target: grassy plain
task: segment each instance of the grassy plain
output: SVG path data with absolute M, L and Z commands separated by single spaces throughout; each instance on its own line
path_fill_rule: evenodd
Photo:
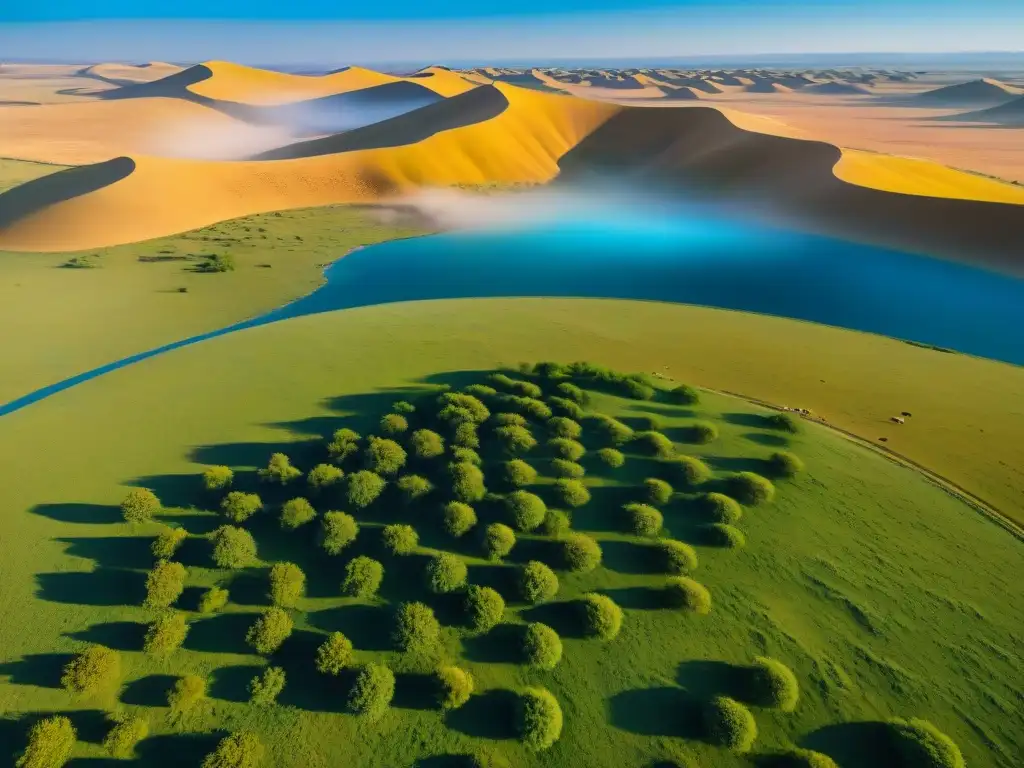
M 365 430 L 393 401 L 414 395 L 430 382 L 525 359 L 590 359 L 624 370 L 660 371 L 674 378 L 803 406 L 877 430 L 891 409 L 914 411 L 913 424 L 893 438 L 897 449 L 920 428 L 920 451 L 944 433 L 962 457 L 971 432 L 962 424 L 976 413 L 986 429 L 1007 428 L 1015 369 L 881 339 L 786 321 L 682 306 L 584 300 L 467 300 L 393 305 L 301 318 L 212 340 L 114 372 L 5 417 L 0 425 L 0 461 L 18 481 L 0 489 L 4 518 L 0 690 L 5 715 L 0 736 L 13 749 L 24 735 L 23 712 L 76 709 L 81 765 L 99 765 L 100 711 L 120 706 L 146 713 L 154 735 L 140 746 L 139 765 L 192 764 L 216 741 L 209 731 L 247 726 L 261 731 L 273 765 L 446 765 L 445 757 L 493 745 L 518 765 L 648 765 L 655 757 L 692 756 L 700 765 L 735 766 L 750 764 L 692 738 L 691 700 L 715 691 L 726 665 L 770 654 L 793 668 L 802 684 L 802 700 L 792 715 L 756 710 L 759 754 L 799 742 L 832 753 L 848 768 L 879 764 L 862 751 L 873 722 L 888 716 L 927 717 L 956 740 L 970 765 L 1011 767 L 1024 746 L 1015 683 L 1024 672 L 1013 642 L 1024 619 L 1024 599 L 1012 579 L 1024 566 L 1021 543 L 925 479 L 817 425 L 786 441 L 763 427 L 756 408 L 725 396 L 707 395 L 694 411 L 600 397 L 596 407 L 622 416 L 656 411 L 675 440 L 696 416 L 716 422 L 722 437 L 705 447 L 679 443 L 684 452 L 704 455 L 718 473 L 756 467 L 781 441 L 805 460 L 808 473 L 780 486 L 776 503 L 746 512 L 740 523 L 749 545 L 735 553 L 698 545 L 701 565 L 694 575 L 712 591 L 715 606 L 707 618 L 650 608 L 651 589 L 664 579 L 650 574 L 640 544 L 611 523 L 616 482 L 592 468 L 595 501 L 574 516 L 574 527 L 591 532 L 604 543 L 607 566 L 585 576 L 565 576 L 560 601 L 592 589 L 608 592 L 627 610 L 622 635 L 607 645 L 566 636 L 564 660 L 553 673 L 535 673 L 510 662 L 498 638 L 469 638 L 452 626 L 443 630 L 446 653 L 472 670 L 482 694 L 448 718 L 421 706 L 413 674 L 400 675 L 398 705 L 373 729 L 342 713 L 341 694 L 324 693 L 307 665 L 319 634 L 344 626 L 356 642 L 359 659 L 397 659 L 373 635 L 386 610 L 337 597 L 337 574 L 300 558 L 294 540 L 260 522 L 260 556 L 265 562 L 293 557 L 314 577 L 295 636 L 281 657 L 292 681 L 278 708 L 253 707 L 238 700 L 262 660 L 246 652 L 240 638 L 262 602 L 261 573 L 243 574 L 228 614 L 195 624 L 184 649 L 163 663 L 139 653 L 145 611 L 137 605 L 153 527 L 127 528 L 114 506 L 132 484 L 152 487 L 169 505 L 195 501 L 196 475 L 208 464 L 229 464 L 245 475 L 281 446 L 306 470 L 314 459 L 305 443 L 346 424 Z M 560 743 L 537 759 L 506 738 L 500 690 L 543 684 L 560 699 L 567 723 Z M 60 667 L 87 640 L 123 649 L 127 683 L 117 696 L 73 702 L 57 685 Z M 193 718 L 172 726 L 159 702 L 170 677 L 189 671 L 211 676 L 211 702 Z M 1005 444 L 978 441 L 975 467 L 1015 461 L 1010 432 Z M 190 588 L 217 580 L 198 541 L 186 559 Z M 410 582 L 395 561 L 386 561 L 385 596 L 393 598 Z M 673 505 L 665 515 L 673 535 L 688 538 L 687 509 Z M 174 513 L 176 520 L 199 534 L 217 522 L 213 515 Z M 471 582 L 486 583 L 499 568 L 471 558 Z M 635 458 L 622 471 L 630 484 L 648 473 Z M 367 524 L 368 532 L 400 511 L 386 505 Z M 506 620 L 521 621 L 522 606 L 514 606 Z M 996 465 L 987 477 L 1013 477 Z

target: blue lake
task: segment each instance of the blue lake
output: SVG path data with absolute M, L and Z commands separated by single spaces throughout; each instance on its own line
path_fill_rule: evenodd
M 1024 280 L 944 261 L 739 222 L 693 211 L 669 216 L 591 216 L 515 229 L 464 232 L 390 242 L 365 248 L 334 262 L 325 272 L 327 283 L 311 294 L 260 317 L 132 356 L 41 389 L 0 406 L 2 416 L 89 379 L 162 353 L 239 330 L 302 315 L 397 301 L 468 297 L 531 296 L 600 297 L 681 302 L 777 315 L 881 334 L 1024 365 Z

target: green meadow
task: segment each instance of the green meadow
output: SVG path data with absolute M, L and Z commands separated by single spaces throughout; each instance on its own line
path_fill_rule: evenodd
M 1024 672 L 1016 645 L 1024 618 L 1024 597 L 1014 581 L 1024 566 L 1020 541 L 928 478 L 829 428 L 801 419 L 798 433 L 777 429 L 767 409 L 706 389 L 696 403 L 680 404 L 668 393 L 683 382 L 814 410 L 839 426 L 908 455 L 1019 516 L 1020 423 L 1010 403 L 1020 388 L 1019 369 L 873 337 L 788 321 L 684 306 L 589 300 L 516 299 L 413 302 L 305 317 L 225 336 L 123 368 L 9 415 L 0 424 L 0 460 L 17 482 L 3 484 L 4 623 L 0 626 L 0 738 L 8 755 L 23 747 L 30 724 L 44 714 L 65 713 L 78 731 L 71 765 L 108 765 L 102 745 L 112 712 L 139 718 L 148 732 L 119 764 L 197 766 L 227 732 L 256 734 L 270 766 L 445 766 L 484 754 L 524 766 L 772 765 L 797 745 L 830 756 L 843 768 L 899 764 L 890 718 L 925 719 L 954 741 L 969 766 L 1016 766 L 1024 747 L 1019 682 Z M 536 384 L 550 406 L 560 380 L 515 372 L 519 360 L 587 360 L 619 370 L 659 374 L 639 399 L 586 381 L 580 464 L 590 499 L 571 511 L 569 532 L 553 521 L 532 528 L 511 510 L 497 412 L 526 410 L 528 430 L 540 443 L 519 456 L 539 473 L 523 487 L 551 508 L 567 508 L 552 475 L 581 470 L 553 463 L 546 414 L 499 395 L 511 385 L 487 377 L 503 365 L 513 380 Z M 445 435 L 446 453 L 399 470 L 428 477 L 435 490 L 408 501 L 393 474 L 379 499 L 359 508 L 349 484 L 361 467 L 375 465 L 364 440 L 342 463 L 343 481 L 315 494 L 304 475 L 333 456 L 327 442 L 341 428 L 391 437 L 413 455 L 412 430 L 423 427 Z M 460 538 L 445 531 L 442 510 L 455 490 L 447 469 L 457 432 L 446 432 L 438 397 L 476 383 L 500 390 L 475 390 L 491 414 L 475 428 L 488 496 L 471 501 L 478 522 Z M 169 526 L 189 531 L 173 558 L 185 567 L 184 592 L 172 605 L 188 626 L 182 646 L 163 656 L 145 652 L 147 627 L 160 613 L 144 606 L 153 539 Z M 213 465 L 232 469 L 233 489 L 260 494 L 263 510 L 239 524 L 255 537 L 255 559 L 236 568 L 215 567 L 212 532 L 228 521 L 199 476 Z M 269 604 L 270 568 L 286 561 L 305 574 L 305 593 L 285 602 L 294 629 L 279 648 L 258 654 L 245 636 Z M 733 493 L 741 471 L 773 477 L 774 499 L 744 508 L 729 532 L 709 528 L 706 491 Z M 712 602 L 706 614 L 673 601 L 659 540 L 692 546 L 698 564 L 685 574 L 707 588 Z M 61 686 L 62 669 L 92 644 L 117 650 L 121 671 L 91 692 L 72 694 Z M 800 693 L 794 706 L 772 705 L 750 687 L 756 658 L 769 657 L 791 669 Z M 386 664 L 396 676 L 387 708 L 360 715 L 357 676 L 365 664 Z M 400 604 L 419 601 L 432 610 L 441 630 L 405 651 L 394 635 Z M 525 624 L 548 624 L 561 638 L 562 657 L 550 670 L 531 668 L 522 653 Z M 624 442 L 621 468 L 598 459 L 606 442 L 594 414 L 665 435 L 668 445 L 646 437 Z M 555 698 L 563 724 L 550 747 L 551 727 L 523 731 L 523 692 L 540 687 Z M 468 585 L 491 587 L 505 598 L 498 625 L 474 632 L 465 604 Z M 558 577 L 558 593 L 536 605 L 525 602 L 517 580 L 526 561 L 544 561 Z M 324 553 L 316 534 L 330 510 L 349 512 L 360 525 L 357 537 L 336 555 Z M 734 698 L 757 726 L 753 743 L 746 720 L 732 748 L 708 714 L 714 696 Z M 380 561 L 384 575 L 376 596 L 343 595 L 348 563 L 360 554 Z M 473 679 L 473 694 L 450 710 L 440 708 L 434 672 L 439 665 L 460 667 Z M 126 523 L 118 506 L 132 488 L 151 488 L 163 505 L 151 521 Z M 354 648 L 338 675 L 317 671 L 317 650 L 333 632 L 343 632 Z M 184 712 L 170 712 L 166 693 L 183 674 L 206 680 L 206 698 Z M 565 552 L 573 531 L 598 541 L 603 559 L 593 570 L 573 571 Z M 495 521 L 517 528 L 510 553 L 488 560 L 480 534 Z M 582 609 L 585 594 L 609 597 L 623 614 L 617 633 Z M 681 482 L 668 456 L 700 457 L 712 474 L 700 484 Z M 300 474 L 284 486 L 258 474 L 281 451 Z M 282 529 L 286 501 L 309 497 L 317 518 Z M 252 703 L 250 681 L 272 667 L 286 673 L 276 703 L 267 703 L 268 675 Z M 387 525 L 410 525 L 419 536 L 413 549 L 389 552 Z M 805 468 L 791 478 L 779 477 L 768 459 L 782 450 L 798 457 Z M 213 585 L 228 589 L 228 603 L 215 613 L 199 612 L 201 596 Z M 413 404 L 405 432 L 380 421 L 398 402 Z M 456 578 L 438 594 L 439 575 L 429 565 L 441 552 Z M 656 476 L 674 485 L 666 498 L 643 484 Z M 657 519 L 625 508 L 640 501 L 661 510 Z M 915 414 L 902 428 L 886 420 L 903 409 Z M 526 721 L 551 726 L 550 712 Z M 292 504 L 289 526 L 305 519 Z

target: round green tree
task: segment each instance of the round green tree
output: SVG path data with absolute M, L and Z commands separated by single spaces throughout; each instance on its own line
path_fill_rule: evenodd
M 211 492 L 223 490 L 228 488 L 233 484 L 234 474 L 230 467 L 218 465 L 209 467 L 203 472 L 202 481 L 204 489 Z
M 128 492 L 120 506 L 124 520 L 129 523 L 140 523 L 149 522 L 161 508 L 161 503 L 155 494 L 148 489 L 137 488 Z
M 698 565 L 698 559 L 695 549 L 688 544 L 675 540 L 667 539 L 658 542 L 655 546 L 658 552 L 661 568 L 667 573 L 675 575 L 684 575 L 696 569 Z
M 299 497 L 289 500 L 282 505 L 280 519 L 280 524 L 283 529 L 288 530 L 294 530 L 312 521 L 316 516 L 316 511 L 307 499 Z
M 791 452 L 783 451 L 778 451 L 771 454 L 768 460 L 768 464 L 769 472 L 774 476 L 780 478 L 791 478 L 804 471 L 804 465 L 801 459 Z
M 552 494 L 558 503 L 567 507 L 576 508 L 586 505 L 591 499 L 591 494 L 581 480 L 569 478 L 560 478 L 552 485 Z
M 567 570 L 575 572 L 588 572 L 593 570 L 601 563 L 602 553 L 599 543 L 588 535 L 580 533 L 572 533 L 565 536 L 562 540 L 564 566 Z
M 120 656 L 116 651 L 100 645 L 93 645 L 84 650 L 65 666 L 60 684 L 68 691 L 75 694 L 90 694 L 97 691 L 111 688 L 119 681 L 121 674 L 121 663 Z
M 511 486 L 518 488 L 532 484 L 537 479 L 537 472 L 531 465 L 520 459 L 514 459 L 504 463 L 502 468 L 504 480 Z
M 368 441 L 368 445 L 364 451 L 363 458 L 366 469 L 379 475 L 394 475 L 406 464 L 407 454 L 400 444 L 390 439 L 371 436 Z
M 602 463 L 611 468 L 618 468 L 623 466 L 625 462 L 625 457 L 621 451 L 608 447 L 597 450 L 597 457 Z
M 146 583 L 147 592 L 143 606 L 150 609 L 161 609 L 170 607 L 183 593 L 186 576 L 186 569 L 179 563 L 165 560 L 157 563 L 147 576 Z
M 444 528 L 448 534 L 456 538 L 463 536 L 471 530 L 477 523 L 477 516 L 475 510 L 470 506 L 461 502 L 449 502 L 442 510 Z
M 528 532 L 534 530 L 543 522 L 547 509 L 543 501 L 539 496 L 523 490 L 517 490 L 507 495 L 505 499 L 505 506 L 509 520 L 519 531 Z
M 707 444 L 712 442 L 718 438 L 719 433 L 717 427 L 712 423 L 704 421 L 697 421 L 690 425 L 686 431 L 688 441 L 697 444 Z
M 497 413 L 493 416 L 492 421 L 495 426 L 519 426 L 524 427 L 528 426 L 528 420 L 522 415 L 518 413 Z
M 712 476 L 710 468 L 699 458 L 688 456 L 676 456 L 664 462 L 666 471 L 672 480 L 685 488 L 693 488 L 707 482 Z
M 433 649 L 439 642 L 441 629 L 432 609 L 420 602 L 409 602 L 401 605 L 396 612 L 393 639 L 398 649 L 409 653 L 420 653 Z
M 171 558 L 188 537 L 188 531 L 183 528 L 166 528 L 153 542 L 151 546 L 151 551 L 154 557 L 160 560 L 165 560 Z
M 584 596 L 580 602 L 584 630 L 587 635 L 606 641 L 613 639 L 617 636 L 621 628 L 623 617 L 622 609 L 608 596 L 595 593 L 591 593 Z
M 724 548 L 737 549 L 744 547 L 746 543 L 745 536 L 741 530 L 731 525 L 723 523 L 715 523 L 703 527 L 706 541 L 707 544 Z
M 328 455 L 333 464 L 340 466 L 346 463 L 359 452 L 361 436 L 350 428 L 341 428 L 335 432 L 332 439 L 327 446 Z
M 156 618 L 150 625 L 145 636 L 143 650 L 153 656 L 166 656 L 179 649 L 185 641 L 189 628 L 185 615 L 179 612 L 167 611 Z
M 582 435 L 582 428 L 579 423 L 571 419 L 564 417 L 553 417 L 547 421 L 546 425 L 549 432 L 554 438 L 564 438 L 576 440 Z
M 408 421 L 402 414 L 392 413 L 382 417 L 379 424 L 379 428 L 382 434 L 392 436 L 401 434 L 407 431 L 409 426 Z
M 556 396 L 552 396 L 546 400 L 554 413 L 561 415 L 576 421 L 583 419 L 585 415 L 583 408 L 576 403 L 568 399 Z
M 264 749 L 256 734 L 248 731 L 233 732 L 221 740 L 213 752 L 207 755 L 202 764 L 202 768 L 257 768 L 262 762 L 264 754 Z
M 426 569 L 426 577 L 428 589 L 437 594 L 443 594 L 453 592 L 465 585 L 468 571 L 466 564 L 462 559 L 450 553 L 443 552 L 434 556 L 429 562 Z
M 486 556 L 492 560 L 499 560 L 507 556 L 512 550 L 516 542 L 515 532 L 509 527 L 500 523 L 492 523 L 486 527 L 483 538 L 483 546 Z
M 627 521 L 627 529 L 636 535 L 650 537 L 657 536 L 663 526 L 663 517 L 660 511 L 653 507 L 646 504 L 631 503 L 623 506 Z
M 535 622 L 528 624 L 523 634 L 523 658 L 528 665 L 541 670 L 553 670 L 562 657 L 563 649 L 561 641 L 557 633 L 550 627 L 542 623 Z
M 172 714 L 179 715 L 190 710 L 206 698 L 207 686 L 205 679 L 196 675 L 186 675 L 177 679 L 167 695 L 167 702 Z
M 354 517 L 344 512 L 338 511 L 328 511 L 322 516 L 319 537 L 320 545 L 328 555 L 337 555 L 356 540 L 359 532 L 359 527 Z
M 937 728 L 929 721 L 921 719 L 890 719 L 887 723 L 891 731 L 894 749 L 900 760 L 898 765 L 902 768 L 966 768 L 966 762 L 959 748 L 951 738 Z
M 534 604 L 548 601 L 554 598 L 559 589 L 559 581 L 557 576 L 551 568 L 539 561 L 530 561 L 519 569 L 519 593 L 525 601 Z
M 765 657 L 756 657 L 750 668 L 750 684 L 751 699 L 761 706 L 774 708 L 786 712 L 792 712 L 796 707 L 799 697 L 799 686 L 796 676 L 787 666 L 776 660 Z
M 258 470 L 258 476 L 263 482 L 285 485 L 300 477 L 303 473 L 291 464 L 290 458 L 286 454 L 278 452 L 273 454 L 269 459 L 267 467 Z
M 661 432 L 653 431 L 636 432 L 632 442 L 642 451 L 647 454 L 662 459 L 669 459 L 675 456 L 676 452 L 675 446 L 670 439 Z
M 343 595 L 363 599 L 368 599 L 373 597 L 377 594 L 384 575 L 383 565 L 378 561 L 366 556 L 361 555 L 354 558 L 346 565 L 344 578 L 341 585 L 341 591 Z
M 735 524 L 742 516 L 742 507 L 732 498 L 722 493 L 712 492 L 704 495 L 702 499 L 702 506 L 711 522 L 729 524 Z
M 780 755 L 773 765 L 777 765 L 781 768 L 839 768 L 838 764 L 830 757 L 822 753 L 804 749 L 792 749 Z
M 518 703 L 518 730 L 520 740 L 526 748 L 532 751 L 542 751 L 551 747 L 560 737 L 563 725 L 563 715 L 557 699 L 548 691 L 542 688 L 528 688 L 520 695 Z
M 77 739 L 77 732 L 69 719 L 58 714 L 36 722 L 29 732 L 28 743 L 15 763 L 16 768 L 62 768 L 68 761 Z
M 455 500 L 467 503 L 473 503 L 483 499 L 487 491 L 484 481 L 484 475 L 479 466 L 468 462 L 454 462 L 449 465 L 449 473 L 451 480 L 451 492 Z
M 286 675 L 284 669 L 280 667 L 268 667 L 260 674 L 253 677 L 249 684 L 250 703 L 265 705 L 273 704 L 283 690 L 286 682 Z
M 757 736 L 757 727 L 753 716 L 747 707 L 728 697 L 719 696 L 712 699 L 705 705 L 702 715 L 703 725 L 708 739 L 711 743 L 738 753 L 745 753 L 750 750 Z
M 135 747 L 138 743 L 147 737 L 149 733 L 149 723 L 143 716 L 121 713 L 114 717 L 112 726 L 103 740 L 103 748 L 112 757 L 122 759 L 130 758 L 134 755 Z
M 585 447 L 576 440 L 568 438 L 553 438 L 546 443 L 546 447 L 558 458 L 574 462 L 577 462 L 586 452 Z
M 270 586 L 269 597 L 274 605 L 282 607 L 295 607 L 305 593 L 306 577 L 301 568 L 293 563 L 287 562 L 275 563 L 270 570 L 269 579 Z
M 198 612 L 204 614 L 211 614 L 217 612 L 227 605 L 230 597 L 228 589 L 216 587 L 211 587 L 203 592 L 198 605 Z
M 537 441 L 526 427 L 515 425 L 500 426 L 494 430 L 495 437 L 504 451 L 509 454 L 514 455 L 525 453 L 531 450 L 537 445 Z
M 329 635 L 327 640 L 318 647 L 315 662 L 317 670 L 323 674 L 336 676 L 352 665 L 354 656 L 352 643 L 342 632 L 334 632 Z
M 490 587 L 471 585 L 467 591 L 464 603 L 468 626 L 475 632 L 486 632 L 499 624 L 504 616 L 505 606 L 505 601 L 497 591 Z
M 749 472 L 740 472 L 729 479 L 730 494 L 746 506 L 756 506 L 770 502 L 774 498 L 775 489 L 772 483 L 767 479 L 755 473 Z
M 351 506 L 357 509 L 364 509 L 372 504 L 382 494 L 387 482 L 379 475 L 373 472 L 365 470 L 360 470 L 349 475 L 346 484 L 346 499 Z
M 425 460 L 432 459 L 441 456 L 444 452 L 444 441 L 440 434 L 428 429 L 419 429 L 412 433 L 409 440 L 409 445 L 413 456 L 418 459 Z
M 668 605 L 700 615 L 705 615 L 710 612 L 712 603 L 710 592 L 702 584 L 688 577 L 676 577 L 668 580 L 665 589 L 665 598 Z
M 257 494 L 238 491 L 232 491 L 227 494 L 221 503 L 221 509 L 225 517 L 235 523 L 242 523 L 263 509 L 263 502 Z
M 395 555 L 402 555 L 411 553 L 418 544 L 418 534 L 412 526 L 403 524 L 391 524 L 384 527 L 381 534 L 382 543 L 387 551 Z
M 257 653 L 265 655 L 275 652 L 288 638 L 292 632 L 294 624 L 287 612 L 278 607 L 270 607 L 260 616 L 247 632 L 246 641 Z
M 643 496 L 646 503 L 655 506 L 661 506 L 668 503 L 671 500 L 674 490 L 670 484 L 663 480 L 655 478 L 648 478 L 643 481 Z
M 566 534 L 571 529 L 571 519 L 569 514 L 563 510 L 549 508 L 541 528 L 543 534 L 550 537 L 559 538 Z
M 335 487 L 340 484 L 344 476 L 344 472 L 338 467 L 332 464 L 321 463 L 316 466 L 307 473 L 306 481 L 312 492 L 319 493 L 329 488 Z
M 593 416 L 592 421 L 594 429 L 602 439 L 608 443 L 613 447 L 618 447 L 624 445 L 632 440 L 634 436 L 634 432 L 632 428 L 620 421 L 605 415 L 602 414 Z
M 418 475 L 404 475 L 397 479 L 396 485 L 406 503 L 412 503 L 426 496 L 432 492 L 434 488 L 433 484 L 425 477 Z
M 578 386 L 570 382 L 562 382 L 555 387 L 560 396 L 582 406 L 586 406 L 589 402 L 589 396 L 585 391 Z
M 782 412 L 769 415 L 764 418 L 765 427 L 794 434 L 800 431 L 799 420 L 795 417 L 788 413 L 780 413 Z
M 668 395 L 670 400 L 674 403 L 682 405 L 694 405 L 698 403 L 700 398 L 698 390 L 690 385 L 682 384 L 669 391 Z
M 456 709 L 462 706 L 468 701 L 474 690 L 474 681 L 470 673 L 465 669 L 455 666 L 442 666 L 435 673 L 435 682 L 438 705 L 444 710 Z
M 553 477 L 560 478 L 564 478 L 579 479 L 585 476 L 585 468 L 580 464 L 566 459 L 558 458 L 554 458 L 549 462 L 550 473 Z

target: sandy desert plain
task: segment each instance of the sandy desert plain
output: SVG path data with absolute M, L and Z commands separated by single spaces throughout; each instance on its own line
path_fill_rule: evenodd
M 301 76 L 213 60 L 199 64 L 0 65 L 0 509 L 0 760 L 25 768 L 72 766 L 803 766 L 807 768 L 1018 768 L 1024 759 L 1024 369 L 1018 322 L 1024 294 L 1024 72 L 950 72 L 883 69 L 426 69 L 396 75 L 358 67 Z M 699 281 L 717 262 L 724 290 Z M 838 260 L 873 266 L 860 280 Z M 743 300 L 720 300 L 734 280 Z

